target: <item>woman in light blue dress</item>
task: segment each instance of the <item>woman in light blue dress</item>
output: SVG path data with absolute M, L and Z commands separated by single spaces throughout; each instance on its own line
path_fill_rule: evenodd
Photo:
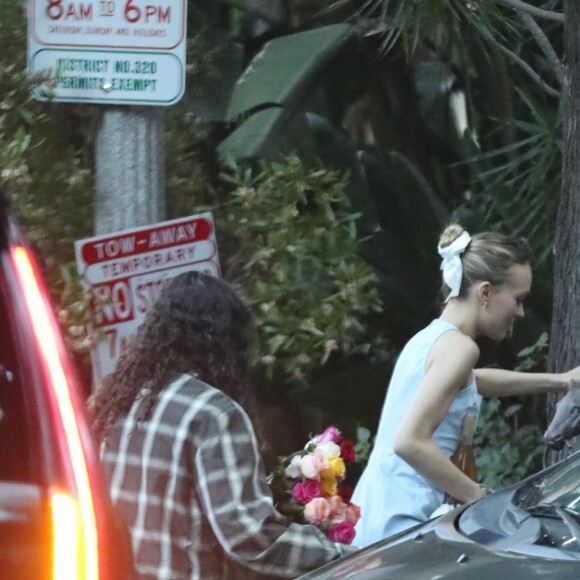
M 373 450 L 366 468 L 354 491 L 352 501 L 361 507 L 361 518 L 356 528 L 355 545 L 362 547 L 429 519 L 432 513 L 444 503 L 444 493 L 460 502 L 469 502 L 485 495 L 485 490 L 453 464 L 450 458 L 460 441 L 466 418 L 476 421 L 482 396 L 511 396 L 520 394 L 565 391 L 573 380 L 580 381 L 580 367 L 561 374 L 515 372 L 498 369 L 474 369 L 479 357 L 479 349 L 475 341 L 480 335 L 500 341 L 510 333 L 515 320 L 524 316 L 523 301 L 530 291 L 532 277 L 528 247 L 522 240 L 491 232 L 477 234 L 472 237 L 458 225 L 451 225 L 442 233 L 438 250 L 442 257 L 443 289 L 446 299 L 441 316 L 417 334 L 406 344 L 397 361 L 388 389 Z

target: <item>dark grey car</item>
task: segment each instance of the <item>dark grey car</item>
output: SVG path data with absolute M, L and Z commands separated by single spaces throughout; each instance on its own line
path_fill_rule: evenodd
M 466 580 L 511 580 L 545 578 L 552 580 L 580 580 L 580 451 L 565 460 L 528 478 L 521 482 L 469 505 L 460 507 L 436 519 L 384 540 L 302 577 L 301 580 L 353 578 L 364 580 L 387 578 L 411 578 L 415 580 L 457 579 Z

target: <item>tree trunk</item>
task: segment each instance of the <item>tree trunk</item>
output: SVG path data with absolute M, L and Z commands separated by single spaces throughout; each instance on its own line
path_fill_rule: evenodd
M 580 3 L 576 0 L 569 0 L 565 2 L 564 37 L 565 65 L 565 77 L 562 95 L 563 101 L 563 158 L 562 181 L 555 233 L 554 288 L 553 315 L 549 357 L 549 369 L 554 372 L 562 372 L 580 364 L 580 32 Z M 553 415 L 554 407 L 559 397 L 550 395 L 548 408 L 549 420 Z M 574 449 L 580 449 L 580 441 L 577 437 L 574 442 Z M 558 454 L 553 454 L 552 461 L 560 458 Z

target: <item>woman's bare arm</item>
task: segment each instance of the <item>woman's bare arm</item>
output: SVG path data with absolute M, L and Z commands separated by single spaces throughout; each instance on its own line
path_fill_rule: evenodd
M 519 372 L 494 368 L 486 368 L 476 369 L 475 373 L 478 391 L 482 395 L 488 397 L 497 397 L 527 394 L 536 394 L 552 392 L 564 392 L 570 385 L 571 379 L 580 382 L 580 366 L 565 373 L 537 373 Z
M 433 433 L 444 419 L 456 394 L 469 383 L 473 367 L 479 355 L 478 348 L 470 338 L 457 332 L 446 332 L 435 344 L 429 357 L 427 373 L 411 403 L 395 436 L 393 451 L 436 486 L 463 502 L 470 501 L 482 497 L 485 493 L 477 484 L 459 470 L 441 450 L 432 439 Z

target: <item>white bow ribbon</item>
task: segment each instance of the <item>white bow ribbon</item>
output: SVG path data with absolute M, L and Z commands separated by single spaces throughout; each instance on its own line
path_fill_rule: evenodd
M 465 230 L 453 243 L 446 247 L 438 246 L 438 253 L 443 259 L 441 266 L 444 281 L 451 290 L 446 302 L 451 298 L 459 295 L 463 273 L 463 267 L 460 255 L 465 249 L 471 240 L 471 237 Z

